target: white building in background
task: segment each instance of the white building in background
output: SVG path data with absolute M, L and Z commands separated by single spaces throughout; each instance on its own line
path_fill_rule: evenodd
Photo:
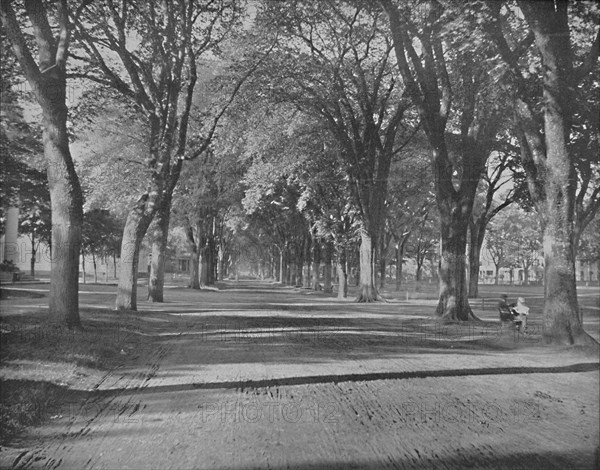
M 32 251 L 30 238 L 18 234 L 18 222 L 19 212 L 17 208 L 11 208 L 7 211 L 5 223 L 5 232 L 0 238 L 0 260 L 12 261 L 16 267 L 26 275 L 30 273 Z M 51 269 L 51 250 L 45 243 L 40 243 L 36 252 L 35 267 L 35 277 L 49 277 Z M 114 263 L 112 257 L 106 260 L 96 258 L 96 269 L 99 281 L 114 280 L 116 276 Z M 85 260 L 80 255 L 80 276 L 83 276 L 83 261 L 85 261 L 86 279 L 92 280 L 94 275 L 93 260 L 92 255 L 86 255 Z M 138 273 L 147 274 L 150 258 L 148 251 L 142 248 L 139 256 Z M 119 258 L 116 262 L 116 271 L 117 277 L 119 272 Z
M 577 280 L 583 282 L 596 282 L 600 281 L 600 262 L 589 263 L 585 263 L 577 259 L 576 264 L 576 272 Z
M 575 269 L 577 282 L 594 283 L 599 282 L 600 262 L 585 263 L 577 259 Z M 480 261 L 479 284 L 494 284 L 495 280 L 496 268 L 489 253 L 486 248 L 484 243 L 481 253 Z M 505 285 L 509 284 L 518 285 L 526 284 L 525 275 L 525 271 L 523 267 L 501 267 L 499 270 L 498 283 Z M 540 251 L 537 257 L 533 262 L 528 271 L 528 280 L 530 284 L 539 284 L 543 283 L 544 269 L 544 260 L 543 253 Z

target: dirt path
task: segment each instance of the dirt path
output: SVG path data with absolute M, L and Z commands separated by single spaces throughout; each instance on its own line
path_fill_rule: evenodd
M 63 469 L 177 468 L 298 468 L 436 468 L 596 468 L 599 436 L 599 387 L 598 360 L 570 352 L 557 352 L 540 347 L 537 335 L 525 338 L 511 331 L 479 326 L 469 330 L 452 327 L 440 328 L 429 316 L 430 307 L 412 302 L 359 306 L 292 289 L 271 288 L 266 284 L 241 284 L 223 292 L 201 292 L 202 303 L 171 291 L 167 305 L 140 305 L 148 313 L 139 315 L 142 334 L 123 366 L 108 373 L 95 387 L 84 404 L 74 403 L 57 419 L 37 431 L 35 448 L 0 457 L 3 467 Z M 480 312 L 481 317 L 493 318 L 493 312 Z

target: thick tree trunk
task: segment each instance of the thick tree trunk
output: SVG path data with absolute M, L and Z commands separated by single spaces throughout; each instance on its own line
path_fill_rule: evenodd
M 116 306 L 117 310 L 137 310 L 137 283 L 139 259 L 141 244 L 154 214 L 151 210 L 147 211 L 147 206 L 152 205 L 148 201 L 148 194 L 142 196 L 136 205 L 129 213 L 126 222 L 123 234 L 120 261 L 120 268 Z
M 97 284 L 98 282 L 97 270 L 97 266 L 96 257 L 94 252 L 92 252 L 92 257 L 94 273 L 94 283 Z
M 311 288 L 311 276 L 312 264 L 311 249 L 312 245 L 311 243 L 311 239 L 308 235 L 305 239 L 304 250 L 304 258 L 305 264 L 303 267 L 303 286 L 307 288 Z
M 284 251 L 283 248 L 280 252 L 280 284 L 284 285 L 288 284 L 288 277 L 289 263 L 288 258 L 287 247 Z
M 83 284 L 86 284 L 86 269 L 85 258 L 85 254 L 82 250 L 81 255 L 81 264 L 82 276 L 82 280 Z
M 70 328 L 81 326 L 78 308 L 79 258 L 81 246 L 81 231 L 83 220 L 83 196 L 70 152 L 67 125 L 68 112 L 66 104 L 66 64 L 68 53 L 69 24 L 67 7 L 58 10 L 60 24 L 56 37 L 61 40 L 54 40 L 53 31 L 40 25 L 48 24 L 48 13 L 43 3 L 25 2 L 25 9 L 32 23 L 36 46 L 30 48 L 25 38 L 22 28 L 10 2 L 0 2 L 3 30 L 11 43 L 15 55 L 42 110 L 43 146 L 46 163 L 52 215 L 51 256 L 51 279 L 48 317 L 50 321 L 64 323 Z M 32 58 L 34 49 L 39 59 L 39 64 Z M 26 28 L 28 35 L 32 35 L 30 28 Z
M 171 196 L 166 193 L 155 217 L 156 228 L 153 235 L 151 267 L 148 285 L 148 300 L 151 302 L 163 302 L 164 298 L 164 290 L 165 262 L 170 221 L 171 203 Z
M 395 285 L 396 287 L 396 291 L 399 291 L 401 286 L 402 280 L 402 260 L 399 246 L 397 246 L 396 249 L 396 281 Z
M 515 108 L 519 119 L 520 141 L 524 165 L 528 175 L 528 185 L 533 200 L 542 218 L 545 268 L 544 340 L 549 343 L 566 344 L 589 344 L 598 350 L 598 342 L 589 336 L 583 329 L 576 293 L 574 230 L 577 181 L 574 156 L 569 153 L 568 145 L 571 134 L 571 124 L 573 113 L 573 92 L 579 85 L 578 73 L 573 71 L 573 55 L 571 50 L 568 14 L 568 2 L 532 2 L 518 1 L 519 5 L 534 34 L 537 48 L 540 53 L 544 68 L 543 79 L 543 106 L 544 129 L 543 134 L 537 131 L 537 122 L 526 91 L 522 86 Z
M 441 224 L 442 240 L 442 249 L 439 273 L 440 294 L 436 314 L 444 319 L 468 321 L 473 314 L 468 301 L 468 287 L 466 277 L 465 261 L 466 255 L 466 220 L 456 217 L 451 217 L 449 221 L 442 218 Z
M 468 256 L 469 258 L 469 298 L 478 298 L 479 271 L 481 250 L 482 241 L 479 235 L 481 228 L 474 224 L 470 224 L 470 240 Z
M 208 250 L 208 246 L 203 246 L 200 250 L 200 286 L 207 286 L 209 282 L 209 269 Z
M 232 265 L 233 261 L 232 254 L 228 252 L 225 253 L 224 262 L 224 268 L 223 273 L 224 275 L 224 279 L 228 279 L 230 277 L 232 270 Z
M 296 278 L 297 270 L 295 264 L 291 261 L 288 266 L 288 285 L 293 286 L 297 285 L 296 284 Z
M 406 51 L 414 51 L 413 45 L 404 42 L 401 16 L 396 6 L 390 0 L 379 0 L 388 16 L 399 70 L 409 91 L 409 95 L 414 93 L 414 102 L 417 106 L 432 152 L 433 169 L 437 204 L 441 219 L 442 245 L 439 274 L 440 284 L 439 300 L 436 312 L 442 318 L 454 320 L 468 320 L 473 315 L 468 302 L 468 287 L 466 281 L 465 258 L 467 224 L 470 219 L 477 186 L 489 152 L 481 152 L 482 142 L 478 142 L 475 149 L 468 150 L 469 145 L 465 146 L 465 152 L 462 157 L 462 174 L 456 179 L 454 161 L 449 157 L 446 142 L 445 130 L 452 103 L 451 85 L 448 79 L 442 41 L 438 33 L 432 28 L 420 39 L 427 45 L 425 49 L 430 48 L 439 52 L 434 54 L 428 53 L 424 61 L 413 57 L 411 61 L 420 62 L 423 70 L 415 75 L 408 62 Z M 463 118 L 467 118 L 470 112 L 473 116 L 461 123 L 461 134 L 463 143 L 467 145 L 471 141 L 470 134 L 476 121 L 474 111 L 477 107 L 474 100 L 462 107 Z M 428 97 L 422 101 L 422 96 Z
M 361 232 L 360 259 L 360 280 L 358 297 L 356 299 L 357 302 L 374 302 L 380 298 L 374 285 L 374 280 L 373 247 L 372 238 L 364 229 Z
M 333 291 L 332 282 L 332 261 L 334 248 L 333 244 L 331 240 L 326 240 L 325 245 L 324 268 L 324 291 L 329 293 Z
M 297 268 L 296 277 L 296 287 L 303 287 L 304 276 L 303 275 L 303 265 L 298 264 L 296 267 Z
M 320 244 L 316 238 L 312 240 L 313 259 L 312 268 L 312 289 L 316 291 L 321 289 L 320 280 L 320 271 L 321 253 L 321 249 Z
M 213 275 L 213 284 L 216 284 L 218 280 L 219 272 L 219 261 L 218 248 L 215 248 L 215 250 L 213 253 L 213 268 L 214 266 Z
M 295 272 L 295 280 L 294 285 L 297 287 L 302 287 L 303 283 L 303 276 L 304 254 L 304 241 L 303 241 L 296 253 Z
M 386 248 L 384 245 L 384 234 L 381 234 L 380 241 L 381 245 L 379 248 L 379 286 L 380 290 L 385 287 L 386 265 L 386 255 L 385 257 Z
M 284 255 L 282 250 L 280 248 L 279 260 L 279 264 L 278 277 L 279 283 L 284 284 L 284 278 L 285 280 L 284 271 Z
M 190 266 L 190 280 L 189 287 L 193 289 L 200 289 L 199 270 L 200 255 L 199 251 L 196 247 L 190 254 L 190 260 L 189 258 Z
M 50 318 L 54 321 L 66 322 L 69 328 L 81 326 L 78 308 L 79 261 L 83 216 L 83 198 L 79 181 L 77 177 L 70 152 L 66 125 L 67 115 L 67 108 L 65 104 L 65 82 L 61 80 L 56 83 L 48 83 L 49 90 L 54 94 L 46 103 L 42 102 L 44 132 L 43 136 L 44 152 L 46 158 L 52 217 L 52 235 L 51 280 L 49 306 Z
M 190 266 L 190 282 L 188 287 L 195 289 L 200 289 L 199 272 L 199 264 L 200 252 L 194 236 L 194 232 L 192 226 L 188 223 L 186 231 L 186 239 L 188 248 L 190 252 L 190 256 L 189 260 Z M 200 224 L 197 224 L 197 231 L 198 235 L 201 227 Z
M 583 329 L 581 313 L 578 306 L 576 287 L 575 262 L 568 232 L 569 226 L 552 215 L 548 219 L 543 239 L 544 247 L 545 270 L 544 274 L 545 282 L 544 290 L 545 294 L 543 333 L 546 342 L 565 344 L 590 344 L 594 342 Z
M 222 282 L 225 278 L 226 270 L 226 256 L 220 250 L 219 253 L 219 259 L 218 280 Z
M 33 278 L 35 275 L 35 267 L 36 253 L 35 242 L 33 236 L 32 237 L 31 248 L 30 269 L 30 274 Z
M 397 245 L 396 252 L 396 290 L 399 291 L 402 284 L 403 264 L 403 257 L 407 238 L 404 238 L 402 242 Z
M 214 237 L 212 233 L 210 233 L 207 240 L 207 248 L 206 252 L 207 256 L 207 275 L 206 279 L 207 285 L 211 286 L 215 284 L 215 278 L 216 280 L 215 271 L 216 262 L 215 249 L 215 242 Z M 262 273 L 262 265 L 260 269 Z
M 357 261 L 356 265 L 356 269 L 355 276 L 356 277 L 355 282 L 355 286 L 358 287 L 360 286 L 360 282 L 361 274 L 360 275 L 361 269 L 360 257 L 361 255 L 360 249 L 360 245 L 357 251 L 356 249 L 355 260 Z
M 213 265 L 213 277 L 212 279 L 213 285 L 217 283 L 219 272 L 219 254 L 218 243 L 217 245 L 216 240 L 213 235 L 213 253 L 212 257 Z
M 421 240 L 419 241 L 417 246 L 416 265 L 415 282 L 416 280 L 416 290 L 419 291 L 421 290 L 420 286 L 420 282 L 422 279 L 422 269 L 425 259 L 425 255 L 422 250 Z
M 337 295 L 338 299 L 343 299 L 347 297 L 348 289 L 347 275 L 346 266 L 346 250 L 344 246 L 338 245 L 338 259 L 337 263 L 338 283 L 338 291 Z

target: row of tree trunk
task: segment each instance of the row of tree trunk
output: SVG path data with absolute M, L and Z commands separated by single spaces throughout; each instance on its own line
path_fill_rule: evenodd
M 277 244 L 270 254 L 265 271 L 256 271 L 262 277 L 270 277 L 276 279 L 283 284 L 333 292 L 332 283 L 338 283 L 338 297 L 343 298 L 347 297 L 348 285 L 350 281 L 352 268 L 356 269 L 356 285 L 360 287 L 361 295 L 375 299 L 379 296 L 375 286 L 376 270 L 378 275 L 380 288 L 385 287 L 386 270 L 390 262 L 396 263 L 396 288 L 400 290 L 404 249 L 407 239 L 399 244 L 394 260 L 388 254 L 392 238 L 388 236 L 387 243 L 374 249 L 369 236 L 365 234 L 358 245 L 350 243 L 337 243 L 330 239 L 322 239 L 308 235 L 292 242 L 284 243 L 282 251 Z M 322 265 L 323 269 L 322 277 L 320 270 Z
M 204 286 L 211 286 L 215 284 L 217 280 L 223 280 L 228 274 L 228 269 L 231 263 L 231 254 L 224 249 L 224 244 L 219 242 L 219 235 L 216 230 L 218 226 L 216 213 L 212 213 L 207 217 L 200 219 L 193 228 L 189 223 L 186 232 L 188 247 L 190 251 L 190 282 L 189 287 L 193 289 L 199 289 Z

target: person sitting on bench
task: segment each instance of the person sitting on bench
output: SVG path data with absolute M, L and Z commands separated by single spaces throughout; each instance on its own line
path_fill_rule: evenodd
M 529 307 L 525 305 L 525 300 L 522 296 L 517 299 L 517 304 L 513 307 L 513 311 L 518 315 L 515 318 L 515 323 L 517 330 L 521 330 L 525 333 L 527 333 L 527 316 L 529 313 Z
M 498 309 L 500 317 L 500 321 L 505 322 L 509 321 L 513 321 L 514 316 L 511 310 L 511 306 L 507 302 L 507 294 L 502 294 L 500 302 L 498 304 Z

